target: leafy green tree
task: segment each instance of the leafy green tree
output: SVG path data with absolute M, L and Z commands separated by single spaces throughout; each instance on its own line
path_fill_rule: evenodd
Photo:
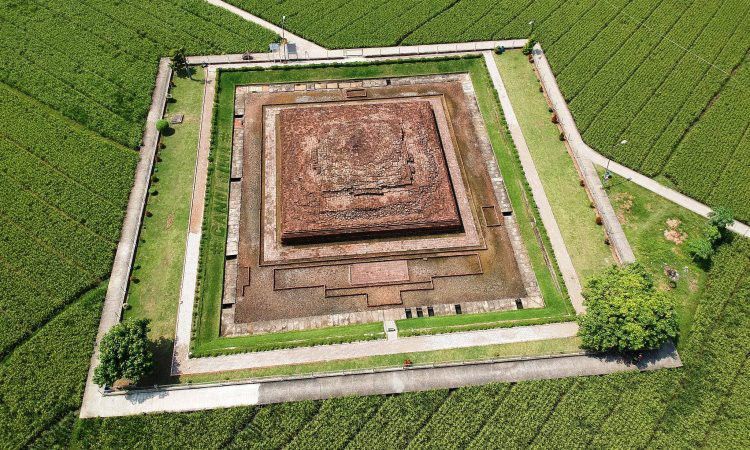
M 150 373 L 153 367 L 153 356 L 150 342 L 147 335 L 150 330 L 148 319 L 138 319 L 124 322 L 116 325 L 105 335 L 100 344 L 100 364 L 96 367 L 94 375 L 94 382 L 101 386 L 111 386 L 118 380 L 124 379 L 136 385 L 142 378 Z
M 192 73 L 189 66 L 187 59 L 185 48 L 181 48 L 172 50 L 171 55 L 172 53 L 171 59 L 170 66 L 174 72 L 180 76 L 187 76 L 192 78 Z
M 728 208 L 724 207 L 717 207 L 708 215 L 709 219 L 709 223 L 715 227 L 721 232 L 723 233 L 726 228 L 734 222 L 734 215 L 732 210 Z
M 584 348 L 600 351 L 635 351 L 659 348 L 667 340 L 677 338 L 678 326 L 675 302 L 673 298 L 655 288 L 652 279 L 640 263 L 634 263 L 624 267 L 613 266 L 588 281 L 583 293 L 586 313 L 578 317 L 579 333 Z
M 699 236 L 688 240 L 687 245 L 687 249 L 689 253 L 695 260 L 702 261 L 710 260 L 715 252 L 713 242 L 704 236 Z
M 709 219 L 700 236 L 689 240 L 687 244 L 687 249 L 690 255 L 698 262 L 708 262 L 714 254 L 718 246 L 727 239 L 727 227 L 734 222 L 733 213 L 731 209 L 723 207 L 717 207 L 708 215 Z

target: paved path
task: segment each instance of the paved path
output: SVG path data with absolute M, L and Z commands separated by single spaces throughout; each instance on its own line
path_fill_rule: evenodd
M 292 364 L 303 364 L 359 358 L 371 356 L 442 350 L 480 346 L 526 342 L 551 339 L 572 337 L 577 334 L 578 328 L 576 321 L 532 326 L 523 326 L 444 334 L 408 337 L 389 340 L 376 340 L 308 347 L 301 347 L 277 350 L 210 357 L 184 359 L 176 362 L 173 375 L 195 374 L 246 369 L 264 368 Z
M 582 354 L 535 358 L 521 358 L 465 364 L 452 364 L 418 367 L 408 369 L 398 368 L 342 374 L 335 374 L 274 381 L 229 383 L 208 385 L 186 385 L 178 387 L 106 396 L 97 391 L 82 405 L 80 417 L 107 417 L 160 412 L 181 412 L 194 410 L 306 400 L 313 400 L 358 395 L 389 394 L 451 388 L 472 385 L 481 385 L 492 382 L 513 382 L 536 379 L 548 379 L 577 376 L 600 375 L 625 371 L 644 371 L 678 367 L 682 365 L 679 356 L 670 343 L 658 351 L 651 352 L 645 360 L 637 366 L 628 364 L 621 358 Z
M 562 95 L 550 66 L 539 44 L 534 47 L 533 58 L 541 81 L 556 113 L 577 165 L 582 173 L 585 182 L 592 197 L 597 210 L 601 217 L 612 247 L 619 261 L 623 263 L 630 263 L 635 261 L 635 257 L 600 180 L 599 176 L 586 151 L 588 148 L 577 129 L 575 122 Z
M 296 44 L 300 54 L 306 52 L 312 57 L 320 57 L 312 55 L 319 55 L 327 50 L 326 49 L 308 40 L 282 29 L 278 26 L 246 11 L 237 7 L 220 0 L 206 0 L 208 3 L 224 9 L 248 21 L 252 22 L 281 36 L 283 35 L 290 43 Z
M 494 58 L 492 52 L 486 51 L 484 56 L 494 87 L 497 91 L 506 121 L 522 165 L 525 177 L 529 184 L 532 194 L 553 249 L 554 254 L 563 277 L 572 304 L 577 314 L 585 312 L 583 304 L 582 289 L 578 276 L 569 254 L 536 168 L 521 128 L 514 111 Z
M 159 134 L 156 128 L 156 121 L 162 118 L 165 108 L 171 73 L 168 58 L 162 58 L 159 63 L 155 86 L 152 96 L 152 102 L 147 116 L 139 160 L 136 169 L 133 188 L 131 189 L 120 238 L 118 244 L 102 311 L 94 350 L 89 368 L 83 402 L 89 401 L 91 394 L 97 390 L 93 380 L 94 369 L 99 363 L 98 345 L 105 334 L 120 321 L 122 309 L 126 294 L 141 223 L 146 202 L 150 178 L 157 149 Z
M 348 62 L 387 57 L 409 57 L 420 56 L 476 53 L 481 51 L 494 49 L 499 46 L 503 46 L 509 49 L 524 47 L 526 40 L 502 40 L 422 45 L 364 48 L 338 49 L 317 51 L 310 53 L 298 52 L 298 58 L 291 58 L 287 64 L 291 64 L 295 62 L 306 62 L 312 60 L 330 60 L 334 62 L 344 59 Z M 266 63 L 279 63 L 271 53 L 254 53 L 252 62 L 243 59 L 243 54 L 191 56 L 187 58 L 190 64 L 210 64 L 214 65 L 229 64 L 244 64 L 248 66 L 262 66 Z
M 667 187 L 648 177 L 608 159 L 594 150 L 584 142 L 577 128 L 575 121 L 561 92 L 551 68 L 541 47 L 537 44 L 534 49 L 534 60 L 542 82 L 557 114 L 570 146 L 578 156 L 579 160 L 584 162 L 588 167 L 586 171 L 587 181 L 595 197 L 606 197 L 606 193 L 601 184 L 598 174 L 591 163 L 604 167 L 608 165 L 609 170 L 685 208 L 705 217 L 711 212 L 711 208 L 704 204 L 687 196 Z M 747 236 L 750 232 L 750 227 L 738 221 L 728 228 L 738 234 Z M 608 231 L 611 239 L 615 237 L 614 245 L 618 244 L 622 230 L 617 221 L 617 226 Z M 625 248 L 621 249 L 626 260 L 634 258 Z

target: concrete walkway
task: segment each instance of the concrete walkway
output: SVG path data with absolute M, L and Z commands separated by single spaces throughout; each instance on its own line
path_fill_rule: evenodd
M 299 53 L 307 52 L 312 57 L 318 57 L 327 50 L 326 49 L 308 40 L 289 32 L 274 24 L 235 6 L 220 0 L 205 0 L 210 4 L 224 9 L 246 20 L 254 23 L 281 36 L 283 35 L 289 42 L 297 45 Z
M 600 215 L 608 237 L 615 254 L 621 263 L 630 263 L 635 261 L 635 257 L 599 177 L 597 172 L 588 156 L 586 149 L 589 149 L 581 137 L 574 120 L 562 95 L 550 66 L 539 44 L 534 47 L 533 56 L 539 77 L 558 117 L 559 123 L 562 128 L 587 187 L 592 197 L 597 210 Z
M 557 115 L 569 144 L 576 154 L 579 161 L 585 165 L 586 181 L 596 198 L 606 197 L 606 193 L 603 188 L 598 174 L 593 167 L 593 163 L 603 167 L 608 167 L 610 171 L 619 175 L 653 192 L 662 197 L 702 216 L 707 217 L 711 210 L 708 206 L 661 184 L 648 177 L 608 159 L 586 144 L 581 136 L 571 112 L 560 90 L 553 72 L 541 47 L 537 44 L 534 48 L 534 59 L 541 81 Z M 615 227 L 607 230 L 613 244 L 625 261 L 634 259 L 632 252 L 619 245 L 624 236 L 618 221 Z M 750 233 L 750 227 L 740 222 L 735 221 L 729 228 L 733 232 L 746 236 Z M 602 199 L 595 199 L 598 203 Z M 614 214 L 614 210 L 607 214 Z
M 554 254 L 561 272 L 572 304 L 577 314 L 585 312 L 583 301 L 581 284 L 546 195 L 543 186 L 508 94 L 503 82 L 492 52 L 486 50 L 483 54 L 494 87 L 498 94 L 505 119 L 515 146 L 518 152 L 526 180 L 529 184 L 532 194 L 553 249 Z
M 129 197 L 121 234 L 118 244 L 109 281 L 96 338 L 94 351 L 91 358 L 83 400 L 84 404 L 91 400 L 91 396 L 95 394 L 96 386 L 93 381 L 94 368 L 99 365 L 99 355 L 98 346 L 105 334 L 120 321 L 139 234 L 141 222 L 144 213 L 151 173 L 157 150 L 159 134 L 156 128 L 156 122 L 161 119 L 165 110 L 168 90 L 172 72 L 169 66 L 169 58 L 161 58 L 159 65 L 151 105 L 146 120 L 143 141 L 140 151 L 140 158 L 137 164 L 133 187 Z
M 646 358 L 637 366 L 627 363 L 622 357 L 581 354 L 531 358 L 520 358 L 464 364 L 450 364 L 416 367 L 408 369 L 397 368 L 342 374 L 331 374 L 290 379 L 205 385 L 189 385 L 136 392 L 128 394 L 103 395 L 97 390 L 82 406 L 80 414 L 81 418 L 96 417 L 108 417 L 161 412 L 182 412 L 213 408 L 220 408 L 361 395 L 389 394 L 451 388 L 497 382 L 516 382 L 526 380 L 609 374 L 624 371 L 648 371 L 682 366 L 679 356 L 671 344 L 667 344 L 662 349 L 648 353 Z
M 523 326 L 444 334 L 419 336 L 382 340 L 361 341 L 357 342 L 285 349 L 250 353 L 243 353 L 213 357 L 189 358 L 176 361 L 173 370 L 173 375 L 197 374 L 245 369 L 254 369 L 293 364 L 304 364 L 361 358 L 373 356 L 444 350 L 480 346 L 506 344 L 572 337 L 576 336 L 578 329 L 576 321 L 543 325 Z
M 458 55 L 470 53 L 475 54 L 482 51 L 491 50 L 499 46 L 503 46 L 508 49 L 515 49 L 523 47 L 526 41 L 522 40 L 502 40 L 422 45 L 366 48 L 335 49 L 331 50 L 325 49 L 311 53 L 299 52 L 296 58 L 290 58 L 286 64 L 292 64 L 296 62 L 306 63 L 310 61 L 323 62 L 339 62 L 344 59 L 349 62 L 388 57 L 412 57 L 442 55 Z M 282 63 L 270 53 L 253 53 L 250 61 L 243 59 L 243 54 L 213 55 L 205 55 L 191 56 L 186 59 L 191 64 L 204 64 L 219 65 L 232 64 L 232 67 L 243 67 L 234 64 L 242 64 L 248 66 L 269 65 Z

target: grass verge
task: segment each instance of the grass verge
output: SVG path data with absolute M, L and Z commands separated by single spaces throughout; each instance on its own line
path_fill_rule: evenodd
M 701 297 L 707 276 L 706 268 L 702 267 L 694 262 L 685 249 L 685 240 L 690 237 L 700 235 L 706 219 L 661 197 L 656 194 L 616 175 L 604 185 L 636 257 L 649 271 L 660 289 L 670 292 L 680 300 L 680 307 L 678 311 L 680 326 L 680 342 L 684 342 L 691 329 L 696 308 Z M 676 285 L 671 285 L 665 272 L 666 266 L 676 269 L 680 275 Z M 604 174 L 601 168 L 600 175 Z
M 596 213 L 584 189 L 579 183 L 579 174 L 564 142 L 559 139 L 559 130 L 551 120 L 551 114 L 543 94 L 539 89 L 540 84 L 526 56 L 519 51 L 508 51 L 503 54 L 494 56 L 506 87 L 541 181 L 566 245 L 571 251 L 571 258 L 579 277 L 582 281 L 615 263 L 610 247 L 604 243 L 605 234 L 601 226 L 595 223 Z
M 167 104 L 166 117 L 183 114 L 183 123 L 172 125 L 172 130 L 162 136 L 160 142 L 164 147 L 158 151 L 146 207 L 146 213 L 141 230 L 128 297 L 129 309 L 125 311 L 124 318 L 146 318 L 152 320 L 150 338 L 156 342 L 156 374 L 169 371 L 185 252 L 185 241 L 189 219 L 204 86 L 204 72 L 202 68 L 197 68 L 193 78 L 173 77 L 172 100 Z
M 376 356 L 345 360 L 340 360 L 309 364 L 279 366 L 261 369 L 251 369 L 228 372 L 182 376 L 178 379 L 182 383 L 196 383 L 235 380 L 266 377 L 300 375 L 374 368 L 402 367 L 405 360 L 409 360 L 415 365 L 435 363 L 444 363 L 477 360 L 483 360 L 544 355 L 554 355 L 579 352 L 580 339 L 575 337 L 508 344 L 493 345 L 435 351 Z

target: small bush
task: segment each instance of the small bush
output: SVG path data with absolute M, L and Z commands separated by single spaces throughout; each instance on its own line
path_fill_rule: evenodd
M 170 125 L 168 120 L 164 119 L 160 119 L 155 123 L 156 128 L 160 133 L 164 133 L 165 131 L 169 129 Z

